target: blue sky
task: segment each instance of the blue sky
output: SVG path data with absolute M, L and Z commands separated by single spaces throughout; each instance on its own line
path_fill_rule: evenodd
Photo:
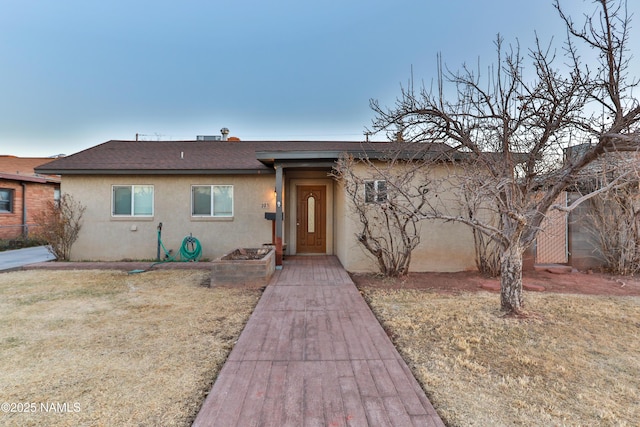
M 435 75 L 438 52 L 452 69 L 466 62 L 490 65 L 495 56 L 493 43 L 498 32 L 510 43 L 518 38 L 522 47 L 529 47 L 535 30 L 545 41 L 554 36 L 559 49 L 565 32 L 550 0 L 386 0 L 269 0 L 187 0 L 183 1 L 145 0 L 1 0 L 0 23 L 0 154 L 27 156 L 48 156 L 60 153 L 70 154 L 111 139 L 134 139 L 137 132 L 145 139 L 195 139 L 196 135 L 217 135 L 223 126 L 242 139 L 363 140 L 363 132 L 373 117 L 368 100 L 374 98 L 390 106 L 413 69 L 414 79 L 429 82 Z M 577 14 L 594 8 L 591 1 L 564 0 Z M 630 12 L 640 11 L 640 5 L 631 0 Z M 640 40 L 640 32 L 634 30 L 631 37 Z M 639 77 L 636 59 L 632 72 Z

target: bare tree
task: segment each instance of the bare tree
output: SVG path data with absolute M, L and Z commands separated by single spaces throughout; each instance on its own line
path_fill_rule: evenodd
M 596 173 L 591 174 L 576 185 L 575 190 L 580 193 L 587 194 L 592 193 L 601 188 L 608 188 L 608 190 L 597 194 L 588 201 L 588 209 L 584 210 L 586 214 L 582 220 L 587 224 L 594 250 L 604 261 L 604 268 L 611 273 L 625 275 L 633 275 L 640 272 L 640 194 L 637 156 L 619 156 L 609 155 L 595 163 L 592 167 Z M 614 178 L 617 182 L 611 187 Z
M 38 229 L 37 233 L 38 237 L 47 242 L 49 251 L 59 260 L 69 261 L 71 253 L 71 248 L 77 239 L 81 228 L 82 218 L 86 208 L 77 201 L 69 194 L 63 194 L 59 201 L 49 201 L 45 210 L 37 214 L 34 221 L 38 224 Z
M 592 199 L 588 219 L 592 227 L 595 251 L 605 260 L 604 266 L 605 270 L 615 274 L 630 275 L 638 274 L 640 270 L 640 207 L 638 202 L 640 198 L 636 190 L 630 187 L 602 194 Z
M 426 202 L 428 180 L 423 177 L 422 162 L 402 158 L 402 151 L 392 152 L 381 162 L 377 162 L 366 156 L 356 159 L 352 156 L 345 156 L 340 159 L 333 171 L 333 175 L 342 185 L 360 222 L 361 230 L 356 236 L 358 241 L 376 260 L 381 273 L 391 277 L 404 275 L 408 272 L 413 249 L 420 243 L 420 230 L 421 210 Z
M 467 221 L 471 223 L 483 222 L 495 229 L 500 229 L 500 224 L 501 218 L 496 212 L 494 207 L 498 204 L 496 200 L 491 200 L 489 195 L 484 191 L 479 191 L 482 178 L 485 175 L 484 170 L 473 170 L 472 166 L 466 162 L 464 171 L 466 176 L 459 180 L 461 183 L 462 211 L 467 213 Z M 482 232 L 479 228 L 472 227 L 474 245 L 475 259 L 476 266 L 481 274 L 491 277 L 498 277 L 500 274 L 500 248 L 496 239 L 494 240 L 495 233 L 487 230 Z
M 451 215 L 431 205 L 422 207 L 423 219 L 434 218 L 465 223 L 494 241 L 500 250 L 501 306 L 506 312 L 521 313 L 523 307 L 522 276 L 523 254 L 535 239 L 543 220 L 559 194 L 575 181 L 579 172 L 604 153 L 619 150 L 635 150 L 639 144 L 640 105 L 630 92 L 639 82 L 628 78 L 629 59 L 627 50 L 629 21 L 625 1 L 597 0 L 597 11 L 586 15 L 583 25 L 576 25 L 556 0 L 553 4 L 567 28 L 567 39 L 559 59 L 556 51 L 536 38 L 535 46 L 523 57 L 518 45 L 506 47 L 500 35 L 496 40 L 497 62 L 484 77 L 480 71 L 464 65 L 460 71 L 451 71 L 438 62 L 438 78 L 434 87 L 415 91 L 412 86 L 403 89 L 394 107 L 383 108 L 374 100 L 371 105 L 376 114 L 372 131 L 389 132 L 402 124 L 404 141 L 425 142 L 442 141 L 465 155 L 471 171 L 481 167 L 485 172 L 481 178 L 468 175 L 455 177 L 492 203 L 499 220 L 493 223 L 479 218 Z M 564 149 L 577 142 L 591 144 L 579 156 L 563 159 Z M 581 48 L 589 49 L 585 57 L 597 56 L 591 65 L 583 62 Z

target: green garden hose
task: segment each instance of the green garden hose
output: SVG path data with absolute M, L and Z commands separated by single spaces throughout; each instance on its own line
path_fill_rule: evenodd
M 202 254 L 202 247 L 198 239 L 190 235 L 185 237 L 182 242 L 179 252 L 180 261 L 185 262 L 193 261 L 197 261 L 201 258 Z M 161 240 L 159 240 L 161 246 L 164 251 L 166 256 L 166 260 L 161 262 L 170 262 L 177 261 L 176 256 L 171 254 L 169 250 L 167 250 Z
M 179 257 L 181 262 L 189 262 L 191 261 L 196 262 L 202 257 L 202 246 L 198 239 L 190 235 L 183 239 L 179 252 Z M 166 249 L 161 239 L 161 227 L 158 227 L 158 242 L 165 254 L 165 259 L 154 263 L 148 268 L 151 269 L 156 265 L 168 262 L 174 262 L 178 261 L 176 256 L 171 254 L 171 251 Z M 144 272 L 149 270 L 136 269 L 128 272 L 130 274 L 135 274 Z
M 197 261 L 201 258 L 202 254 L 202 247 L 198 239 L 192 236 L 188 236 L 183 239 L 180 249 L 180 257 L 183 262 L 192 261 Z

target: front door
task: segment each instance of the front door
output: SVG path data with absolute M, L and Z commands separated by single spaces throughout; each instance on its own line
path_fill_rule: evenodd
M 315 186 L 309 186 L 297 186 L 297 213 L 296 232 L 297 236 L 296 241 L 297 246 L 296 253 L 326 253 L 326 187 L 321 185 Z

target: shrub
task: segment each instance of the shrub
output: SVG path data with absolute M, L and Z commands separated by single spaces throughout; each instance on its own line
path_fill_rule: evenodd
M 49 251 L 59 260 L 69 261 L 70 257 L 72 244 L 77 240 L 81 227 L 82 218 L 86 208 L 77 201 L 69 194 L 64 194 L 59 201 L 50 201 L 44 211 L 35 216 L 35 220 L 38 225 L 37 237 L 47 243 Z

